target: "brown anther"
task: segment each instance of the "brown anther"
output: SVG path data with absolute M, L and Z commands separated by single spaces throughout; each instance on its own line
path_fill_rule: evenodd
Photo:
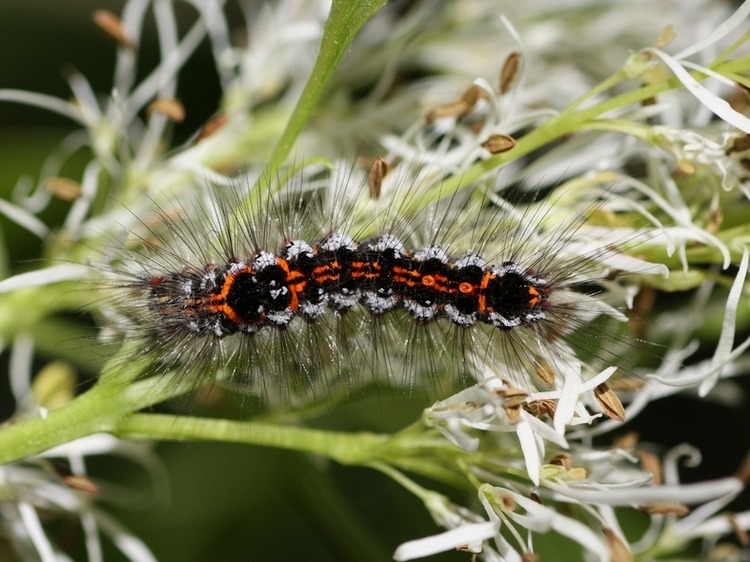
M 552 458 L 549 462 L 549 464 L 563 467 L 566 470 L 570 470 L 573 465 L 572 457 L 568 454 L 562 453 L 564 454 L 559 454 Z
M 594 394 L 597 401 L 602 408 L 603 412 L 610 418 L 616 421 L 624 422 L 626 418 L 625 410 L 620 400 L 614 391 L 610 389 L 607 383 L 603 383 L 594 388 Z
M 717 233 L 724 219 L 724 216 L 721 209 L 717 207 L 711 210 L 710 217 L 710 222 L 705 226 L 705 230 L 711 234 Z
M 428 124 L 442 118 L 457 117 L 464 115 L 469 109 L 465 102 L 460 100 L 451 102 L 439 106 L 429 110 L 425 116 L 425 120 Z
M 505 512 L 511 512 L 516 510 L 518 506 L 517 502 L 509 495 L 505 493 L 501 492 L 497 496 L 497 498 L 500 502 L 501 509 Z
M 94 22 L 103 32 L 117 43 L 121 47 L 129 49 L 134 49 L 134 44 L 126 32 L 118 16 L 109 10 L 99 10 L 93 11 L 92 18 Z
M 480 121 L 476 121 L 468 124 L 468 127 L 473 134 L 477 135 L 481 132 L 484 127 L 485 123 Z
M 750 536 L 739 521 L 737 519 L 734 513 L 726 513 L 725 516 L 726 516 L 735 535 L 742 546 L 746 548 L 750 547 Z
M 541 505 L 545 505 L 543 500 L 539 495 L 534 492 L 529 493 L 529 498 L 536 503 Z
M 425 117 L 426 123 L 431 123 L 438 119 L 445 118 L 459 118 L 465 116 L 473 109 L 480 98 L 486 97 L 486 94 L 477 86 L 472 84 L 468 89 L 464 91 L 459 99 L 445 104 L 440 105 L 428 111 Z
M 731 108 L 738 112 L 745 113 L 750 105 L 750 90 L 738 83 L 733 84 L 737 88 L 729 92 L 725 98 Z
M 524 403 L 524 406 L 527 411 L 536 417 L 547 415 L 553 418 L 555 413 L 557 404 L 552 400 L 544 399 Z
M 636 507 L 638 510 L 651 515 L 669 515 L 682 516 L 686 515 L 691 511 L 685 504 L 665 502 L 655 502 Z
M 44 182 L 44 188 L 58 198 L 64 201 L 72 201 L 82 196 L 82 188 L 80 183 L 70 179 L 62 177 L 49 177 Z
M 629 377 L 625 378 L 619 378 L 613 381 L 611 378 L 608 382 L 611 389 L 618 391 L 631 391 L 643 388 L 647 383 L 646 379 L 635 377 Z
M 447 117 L 453 117 L 457 118 L 465 115 L 469 110 L 469 106 L 461 100 L 445 103 L 433 108 L 429 111 L 427 113 L 424 118 L 427 123 L 433 123 L 439 119 L 443 119 Z
M 632 554 L 626 544 L 619 535 L 610 528 L 604 526 L 603 531 L 605 536 L 606 542 L 611 554 L 611 562 L 632 562 L 633 560 Z
M 741 165 L 745 170 L 750 171 L 750 158 L 741 158 L 739 162 Z
M 155 113 L 163 114 L 169 119 L 174 122 L 179 123 L 183 121 L 185 117 L 185 109 L 182 103 L 176 99 L 164 98 L 160 98 L 155 100 L 148 106 L 147 111 L 148 115 Z
M 521 406 L 529 396 L 528 392 L 516 387 L 510 387 L 501 392 L 504 399 L 504 408 L 516 408 Z
M 487 97 L 486 93 L 478 86 L 476 84 L 472 84 L 468 89 L 463 92 L 461 96 L 460 101 L 464 102 L 469 108 L 469 109 L 473 109 L 476 105 L 479 99 Z
M 206 122 L 195 137 L 192 143 L 194 145 L 214 135 L 226 125 L 228 121 L 228 116 L 223 112 L 215 115 Z
M 643 332 L 639 329 L 643 323 L 643 319 L 648 317 L 652 311 L 657 297 L 657 292 L 652 285 L 644 284 L 639 291 L 634 300 L 633 307 L 629 314 L 630 320 L 629 326 L 635 337 L 641 337 Z M 639 323 L 634 330 L 633 322 Z
M 535 367 L 533 373 L 537 379 L 546 385 L 546 387 L 551 388 L 553 387 L 555 380 L 555 375 L 554 371 L 552 367 L 548 362 L 544 361 L 539 361 Z
M 643 471 L 652 474 L 651 486 L 657 486 L 663 483 L 662 475 L 662 466 L 659 458 L 655 455 L 643 449 L 639 448 L 636 451 L 641 467 Z
M 635 448 L 639 441 L 639 435 L 636 431 L 632 431 L 618 437 L 614 440 L 613 445 L 615 447 L 626 451 L 630 451 Z
M 514 138 L 508 135 L 500 134 L 492 134 L 492 135 L 480 145 L 492 154 L 497 154 L 509 151 L 517 144 Z
M 389 170 L 389 166 L 383 157 L 378 157 L 371 165 L 368 176 L 368 184 L 371 198 L 376 200 L 379 199 L 381 193 L 382 181 Z
M 731 145 L 726 150 L 726 154 L 729 154 L 739 152 L 744 152 L 750 149 L 750 134 L 744 134 L 744 135 L 734 138 Z
M 656 290 L 650 285 L 644 283 L 634 300 L 633 307 L 629 314 L 630 320 L 628 326 L 634 337 L 640 339 L 644 337 L 648 324 L 647 320 L 649 317 L 655 303 L 657 294 Z
M 98 494 L 100 489 L 98 485 L 94 483 L 91 479 L 85 476 L 75 475 L 66 475 L 61 478 L 64 485 L 73 490 L 87 494 L 92 496 Z
M 685 158 L 681 158 L 677 161 L 675 169 L 673 173 L 676 177 L 683 177 L 690 176 L 694 174 L 696 170 L 694 164 L 689 160 Z
M 503 94 L 507 93 L 515 84 L 517 80 L 522 59 L 522 53 L 519 51 L 512 51 L 505 60 L 501 69 L 499 79 L 499 85 L 500 93 Z
M 668 24 L 661 30 L 657 38 L 655 47 L 656 46 L 659 50 L 671 43 L 676 37 L 676 33 L 672 24 Z
M 522 562 L 538 562 L 540 561 L 540 557 L 536 554 L 531 552 L 526 552 L 521 555 L 521 558 Z
M 517 407 L 511 408 L 505 407 L 504 409 L 508 424 L 515 425 L 520 421 L 521 413 L 521 408 Z
M 744 113 L 750 105 L 750 88 L 736 81 L 733 86 L 737 89 L 732 91 L 727 100 L 732 109 L 741 113 Z

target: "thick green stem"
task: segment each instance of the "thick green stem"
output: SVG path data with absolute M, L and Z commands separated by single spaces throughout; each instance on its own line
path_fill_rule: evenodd
M 116 436 L 127 439 L 146 439 L 188 441 L 216 441 L 238 443 L 291 450 L 318 454 L 344 464 L 360 464 L 388 440 L 388 436 L 365 432 L 352 433 L 328 431 L 296 426 L 279 425 L 253 421 L 243 421 L 157 414 L 135 414 L 121 420 L 113 432 Z
M 0 429 L 0 464 L 21 460 L 52 448 L 95 433 L 109 432 L 115 427 L 117 419 L 128 412 L 132 407 L 132 393 L 124 393 L 115 386 L 97 385 L 89 391 L 61 407 L 49 412 L 44 416 L 16 422 Z
M 122 353 L 112 360 L 107 371 L 93 388 L 60 407 L 47 412 L 43 416 L 17 421 L 0 429 L 0 464 L 20 460 L 79 438 L 100 432 L 113 432 L 120 421 L 134 412 L 187 392 L 192 388 L 188 382 L 168 375 L 147 379 L 135 380 L 145 369 L 150 360 L 146 356 L 124 362 L 122 358 L 132 354 L 134 343 L 123 347 Z

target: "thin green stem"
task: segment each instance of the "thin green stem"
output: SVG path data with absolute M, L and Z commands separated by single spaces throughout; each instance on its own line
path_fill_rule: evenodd
M 716 65 L 723 62 L 726 59 L 747 41 L 750 40 L 750 31 L 746 32 L 729 46 L 713 61 L 712 65 Z
M 385 0 L 334 0 L 324 28 L 319 53 L 311 75 L 289 120 L 284 131 L 274 147 L 264 172 L 260 177 L 259 182 L 268 182 L 277 177 L 279 169 L 290 153 L 297 138 L 309 120 L 335 70 L 356 35 L 363 25 L 385 4 Z
M 569 106 L 562 111 L 560 115 L 568 114 L 571 113 L 581 106 L 585 101 L 591 99 L 604 92 L 610 89 L 628 77 L 623 69 L 619 69 L 618 71 L 611 75 L 588 91 L 569 105 Z
M 464 187 L 471 185 L 487 173 L 558 140 L 566 135 L 588 128 L 607 128 L 594 123 L 602 115 L 634 105 L 654 97 L 666 91 L 681 87 L 682 83 L 675 79 L 670 79 L 660 83 L 648 85 L 608 98 L 601 102 L 582 109 L 576 109 L 587 99 L 592 98 L 588 93 L 575 101 L 560 113 L 552 117 L 519 139 L 513 149 L 478 162 L 459 175 L 452 176 L 437 184 L 415 202 L 408 212 L 417 212 L 427 203 L 450 196 Z M 721 74 L 731 71 L 739 72 L 747 70 L 747 61 L 733 59 L 710 67 Z M 598 92 L 604 92 L 629 77 L 624 70 L 619 70 L 594 88 Z M 699 79 L 706 78 L 699 71 L 691 73 Z M 645 131 L 639 130 L 641 137 Z

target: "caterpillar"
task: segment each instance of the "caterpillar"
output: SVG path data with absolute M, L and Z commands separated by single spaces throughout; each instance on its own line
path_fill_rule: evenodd
M 472 186 L 425 201 L 430 184 L 412 185 L 397 177 L 374 192 L 353 168 L 347 173 L 297 178 L 267 191 L 265 199 L 242 182 L 201 190 L 197 199 L 156 205 L 155 226 L 140 221 L 141 235 L 134 226 L 135 248 L 120 254 L 122 267 L 112 267 L 120 295 L 118 309 L 126 319 L 128 337 L 142 340 L 142 353 L 154 359 L 149 375 L 168 374 L 192 381 L 196 388 L 214 380 L 230 381 L 273 404 L 333 398 L 341 388 L 346 395 L 373 382 L 410 392 L 419 387 L 432 394 L 481 380 L 512 381 L 517 386 L 550 388 L 571 369 L 581 372 L 576 350 L 615 337 L 593 323 L 598 316 L 626 319 L 610 302 L 612 278 L 623 273 L 653 273 L 657 267 L 622 253 L 636 239 L 631 230 L 620 248 L 595 241 L 602 231 L 585 223 L 592 215 L 605 209 L 602 200 L 563 190 L 584 211 L 572 220 L 556 213 L 556 196 L 532 196 L 517 204 L 485 187 Z

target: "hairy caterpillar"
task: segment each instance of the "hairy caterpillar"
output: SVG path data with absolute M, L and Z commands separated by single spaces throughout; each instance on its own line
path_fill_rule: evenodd
M 199 386 L 211 380 L 231 380 L 274 402 L 326 399 L 341 390 L 348 393 L 373 381 L 397 388 L 434 388 L 484 380 L 511 381 L 517 386 L 550 388 L 566 376 L 581 376 L 582 366 L 574 351 L 585 343 L 607 343 L 608 333 L 592 323 L 598 316 L 625 318 L 609 301 L 623 289 L 610 280 L 621 273 L 655 273 L 659 268 L 630 256 L 600 237 L 604 231 L 586 223 L 592 214 L 603 212 L 607 199 L 563 189 L 563 196 L 575 200 L 578 216 L 565 215 L 559 193 L 513 203 L 487 188 L 476 186 L 427 200 L 433 182 L 408 184 L 402 177 L 384 183 L 377 195 L 351 170 L 345 173 L 303 175 L 263 195 L 237 182 L 206 190 L 189 202 L 158 204 L 155 226 L 137 225 L 131 229 L 138 236 L 134 249 L 123 253 L 123 264 L 114 266 L 123 294 L 119 307 L 127 319 L 128 336 L 142 340 L 142 353 L 154 359 L 149 375 L 171 374 Z M 620 246 L 632 246 L 635 235 L 630 230 Z

